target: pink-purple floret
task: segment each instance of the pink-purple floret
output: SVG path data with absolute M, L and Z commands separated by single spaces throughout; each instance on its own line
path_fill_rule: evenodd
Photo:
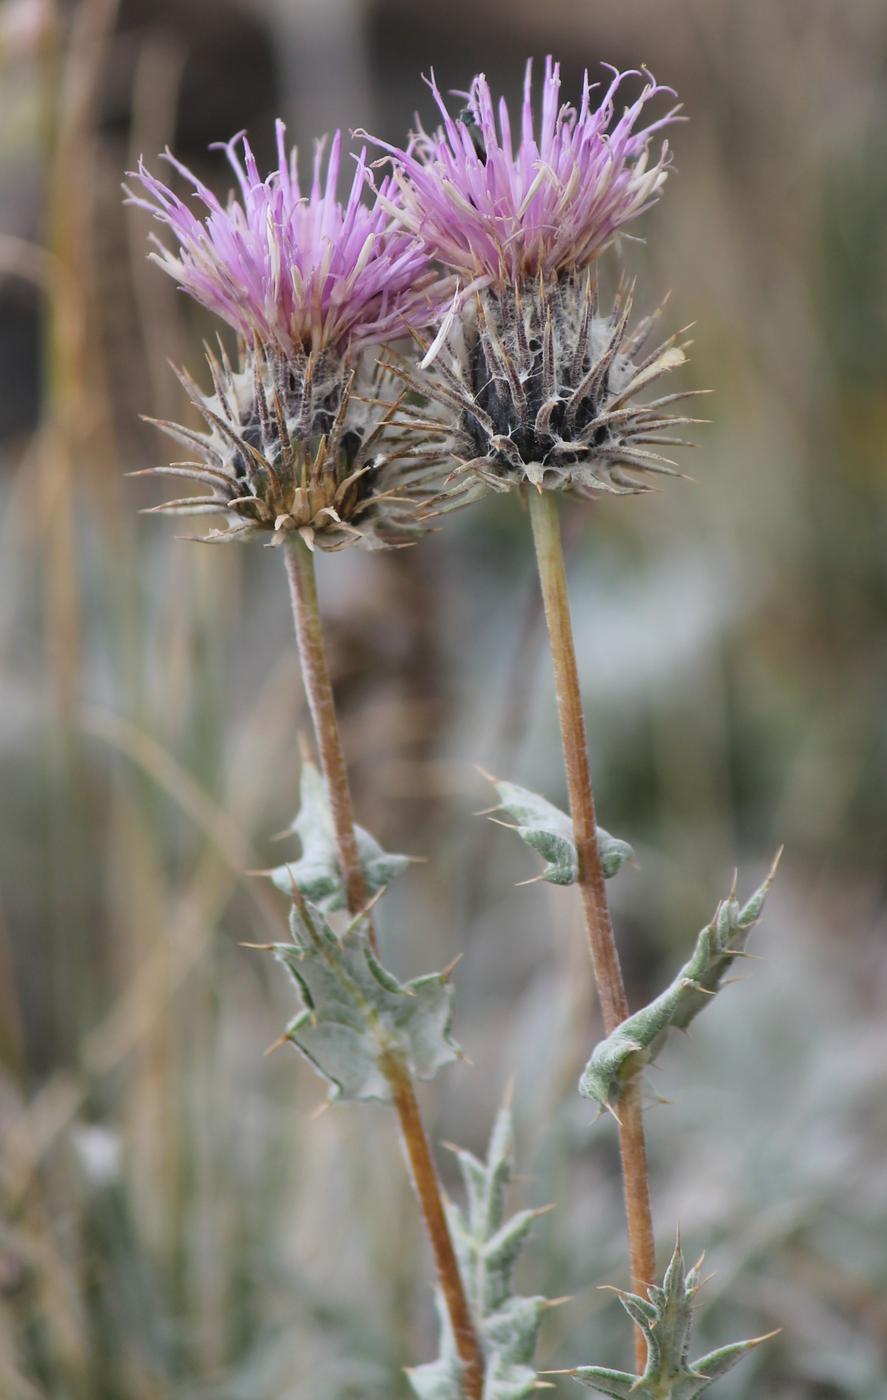
M 443 128 L 430 135 L 420 132 L 405 149 L 375 141 L 393 157 L 398 198 L 387 205 L 405 228 L 422 239 L 429 253 L 477 288 L 588 266 L 618 230 L 654 204 L 668 171 L 671 155 L 665 141 L 651 160 L 652 135 L 676 119 L 677 107 L 642 128 L 639 123 L 647 105 L 661 94 L 675 95 L 645 73 L 612 71 L 614 77 L 595 108 L 591 101 L 595 87 L 585 75 L 580 108 L 560 103 L 560 66 L 546 59 L 540 126 L 537 131 L 533 113 L 531 64 L 527 64 L 519 136 L 516 149 L 505 99 L 495 105 L 485 75 L 476 76 L 466 97 L 477 131 L 451 114 L 432 75 L 429 84 L 443 119 Z M 617 91 L 630 78 L 643 78 L 645 87 L 614 121 Z M 391 193 L 381 190 L 381 202 L 388 203 Z
M 395 217 L 398 194 L 389 180 L 367 204 L 363 198 L 368 182 L 364 152 L 359 155 L 350 193 L 344 205 L 335 198 L 341 155 L 341 133 L 334 136 L 324 174 L 322 144 L 316 150 L 310 194 L 300 192 L 295 149 L 287 155 L 284 124 L 276 122 L 278 166 L 263 180 L 251 149 L 243 132 L 222 146 L 236 177 L 239 193 L 223 205 L 206 185 L 168 151 L 164 157 L 190 185 L 206 212 L 192 208 L 140 162 L 134 175 L 145 195 L 129 194 L 130 201 L 148 210 L 176 236 L 179 250 L 171 251 L 156 237 L 154 258 L 192 297 L 220 316 L 249 341 L 257 337 L 288 351 L 358 351 L 428 325 L 440 307 L 440 284 L 419 241 Z

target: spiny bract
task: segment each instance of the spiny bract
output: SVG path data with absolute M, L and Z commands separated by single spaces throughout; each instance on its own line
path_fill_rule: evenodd
M 671 413 L 672 406 L 695 391 L 672 392 L 644 402 L 640 397 L 655 381 L 685 362 L 685 348 L 676 334 L 651 349 L 645 348 L 657 320 L 656 312 L 630 327 L 632 294 L 620 291 L 611 315 L 600 315 L 596 278 L 589 272 L 553 281 L 479 292 L 462 316 L 450 319 L 445 335 L 427 350 L 424 370 L 394 364 L 406 386 L 423 397 L 433 411 L 411 410 L 425 459 L 457 463 L 447 482 L 505 491 L 530 485 L 538 489 L 568 491 L 589 497 L 647 490 L 652 475 L 678 475 L 675 464 L 657 448 L 687 443 L 672 430 L 698 420 Z
M 400 404 L 385 399 L 393 391 L 391 378 L 364 357 L 356 363 L 343 362 L 335 352 L 320 354 L 293 351 L 286 355 L 269 344 L 242 345 L 238 368 L 234 368 L 221 348 L 218 356 L 207 352 L 214 393 L 206 395 L 184 371 L 179 376 L 206 425 L 205 432 L 164 420 L 156 425 L 196 453 L 195 458 L 135 474 L 179 477 L 209 487 L 209 495 L 184 497 L 152 508 L 155 513 L 227 517 L 227 527 L 201 537 L 211 542 L 226 542 L 265 534 L 273 545 L 296 533 L 310 546 L 334 552 L 353 542 L 368 548 L 395 547 L 413 542 L 425 530 L 423 508 L 439 487 L 440 477 L 433 463 L 413 458 L 392 420 Z

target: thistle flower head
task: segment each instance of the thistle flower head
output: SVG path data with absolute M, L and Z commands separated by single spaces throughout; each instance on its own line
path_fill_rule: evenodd
M 143 193 L 127 192 L 129 201 L 145 209 L 170 230 L 179 246 L 174 252 L 154 236 L 154 260 L 194 298 L 229 323 L 247 342 L 256 339 L 283 352 L 335 350 L 339 354 L 386 341 L 428 323 L 435 313 L 437 279 L 419 242 L 394 217 L 398 195 L 391 182 L 385 182 L 368 205 L 363 198 L 368 181 L 364 151 L 359 154 L 350 192 L 344 204 L 335 197 L 341 157 L 341 134 L 336 132 L 324 167 L 324 142 L 317 143 L 310 193 L 301 193 L 295 150 L 287 154 L 284 123 L 277 121 L 277 167 L 263 180 L 246 136 L 242 132 L 221 146 L 235 175 L 239 195 L 230 195 L 226 205 L 167 149 L 164 158 L 191 186 L 202 216 L 141 162 L 133 176 Z
M 560 101 L 560 67 L 550 57 L 546 60 L 540 124 L 533 119 L 532 64 L 527 63 L 519 134 L 515 140 L 505 99 L 496 103 L 483 73 L 473 79 L 464 112 L 454 118 L 433 77 L 428 81 L 444 122 L 431 136 L 421 130 L 404 149 L 376 141 L 393 159 L 399 204 L 383 191 L 379 196 L 404 227 L 422 240 L 429 253 L 476 287 L 552 276 L 588 266 L 618 231 L 654 203 L 667 177 L 671 157 L 666 141 L 651 158 L 652 136 L 676 118 L 676 107 L 646 126 L 640 125 L 649 104 L 661 94 L 673 92 L 648 78 L 641 93 L 616 117 L 617 96 L 627 80 L 640 74 L 612 69 L 613 77 L 596 106 L 591 105 L 594 88 L 586 72 L 579 109 Z
M 203 219 L 140 163 L 136 177 L 145 193 L 128 200 L 151 211 L 178 239 L 176 253 L 155 239 L 154 260 L 197 300 L 227 321 L 240 335 L 238 359 L 233 367 L 225 354 L 208 354 L 213 391 L 205 394 L 184 371 L 179 375 L 205 427 L 202 431 L 168 422 L 159 426 L 192 450 L 190 459 L 151 471 L 181 477 L 209 488 L 209 495 L 184 497 L 155 508 L 173 514 L 227 516 L 228 529 L 210 531 L 207 540 L 230 540 L 268 531 L 274 544 L 295 530 L 310 545 L 333 551 L 354 540 L 370 547 L 408 543 L 422 531 L 417 505 L 435 491 L 428 479 L 431 466 L 410 460 L 392 422 L 398 407 L 392 379 L 363 353 L 370 347 L 428 324 L 440 306 L 439 281 L 418 241 L 390 214 L 397 192 L 386 184 L 365 203 L 366 163 L 361 153 L 347 202 L 335 199 L 342 141 L 336 133 L 325 169 L 322 142 L 317 145 L 310 193 L 300 193 L 295 152 L 286 155 L 283 123 L 277 122 L 277 167 L 263 180 L 245 135 L 223 145 L 240 190 L 224 204 L 168 151 L 165 157 L 190 184 L 205 213 Z

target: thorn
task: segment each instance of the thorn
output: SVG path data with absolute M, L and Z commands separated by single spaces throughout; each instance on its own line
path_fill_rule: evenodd
M 785 1329 L 781 1328 L 777 1328 L 770 1332 L 754 1338 L 748 1339 L 739 1344 L 749 1348 L 755 1347 L 773 1338 L 781 1333 Z M 699 1373 L 701 1379 L 708 1380 L 711 1378 L 705 1376 L 701 1373 Z
M 615 1108 L 606 1100 L 602 1106 L 615 1120 L 621 1129 L 623 1126 L 622 1121 L 616 1112 Z
M 261 944 L 248 942 L 241 942 L 237 945 L 246 949 L 262 951 L 272 951 L 277 945 L 273 943 L 265 943 Z
M 506 822 L 500 819 L 491 816 L 488 818 L 491 822 L 509 830 L 519 831 L 519 827 L 513 823 Z
M 515 1075 L 510 1075 L 504 1088 L 501 1108 L 510 1111 L 513 1102 L 515 1086 Z
M 549 1213 L 557 1207 L 558 1202 L 552 1202 L 543 1206 L 533 1209 L 530 1213 L 533 1218 L 538 1218 Z
M 494 806 L 471 813 L 473 816 L 478 818 L 488 816 L 503 809 L 502 804 L 497 804 Z
M 543 1300 L 543 1310 L 550 1310 L 572 1302 L 575 1295 L 565 1295 L 557 1298 Z
M 301 909 L 304 907 L 304 901 L 295 879 L 291 865 L 286 862 L 285 867 L 289 879 L 290 887 L 290 891 L 295 904 Z
M 491 773 L 478 764 L 473 765 L 477 772 L 486 780 L 493 784 L 497 784 L 500 780 L 498 779 Z
M 326 1112 L 331 1107 L 333 1100 L 328 1097 L 319 1104 L 309 1115 L 309 1121 L 314 1122 L 318 1121 Z
M 288 1043 L 289 1039 L 288 1035 L 284 1033 L 272 1042 L 263 1052 L 263 1057 L 269 1056 L 283 1046 Z
M 780 1334 L 784 1329 L 780 1327 L 752 1339 L 747 1339 L 746 1345 L 752 1346 L 756 1346 L 775 1337 Z
M 353 917 L 348 924 L 347 931 L 349 933 L 355 929 L 371 912 L 379 902 L 388 888 L 384 886 L 377 891 Z
M 685 977 L 681 979 L 681 986 L 684 988 L 689 988 L 696 992 L 702 993 L 713 997 L 717 995 L 717 990 L 711 990 L 704 987 L 698 982 L 692 978 Z
M 546 873 L 542 872 L 536 876 L 515 883 L 515 888 L 519 888 L 529 886 L 546 880 Z
M 459 952 L 438 974 L 442 982 L 448 980 L 453 971 L 463 958 L 465 953 Z

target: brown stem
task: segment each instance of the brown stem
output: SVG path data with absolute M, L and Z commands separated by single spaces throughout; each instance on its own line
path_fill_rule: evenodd
M 355 915 L 367 904 L 366 886 L 355 835 L 353 810 L 347 766 L 338 726 L 334 697 L 327 665 L 318 600 L 313 555 L 300 539 L 287 543 L 284 551 L 303 679 L 331 810 L 340 865 L 349 909 Z M 371 926 L 370 933 L 372 945 L 376 948 L 375 933 Z
M 402 1140 L 437 1265 L 439 1281 L 453 1328 L 457 1348 L 462 1364 L 462 1379 L 466 1400 L 480 1400 L 483 1390 L 484 1371 L 482 1358 L 459 1272 L 443 1206 L 439 1182 L 410 1076 L 402 1062 L 392 1057 L 384 1067 L 391 1089 L 401 1128 Z
M 304 684 L 332 813 L 338 853 L 350 913 L 359 914 L 366 904 L 366 887 L 356 842 L 350 786 L 324 647 L 313 556 L 301 540 L 291 540 L 284 548 Z M 444 1210 L 442 1191 L 408 1067 L 395 1055 L 387 1055 L 382 1063 L 399 1123 L 404 1151 L 434 1255 L 439 1285 L 447 1307 L 462 1368 L 462 1381 L 465 1400 L 481 1400 L 484 1374 L 483 1358 L 473 1325 Z M 370 923 L 370 939 L 375 949 L 376 935 Z
M 556 500 L 552 492 L 530 492 L 529 507 L 554 672 L 563 751 L 579 868 L 578 882 L 584 909 L 588 941 L 605 1031 L 607 1035 L 630 1014 L 611 921 L 596 833 L 596 821 L 584 719 L 573 638 Z M 648 1285 L 655 1281 L 655 1253 L 642 1116 L 637 1084 L 629 1088 L 620 1102 L 620 1146 L 631 1263 L 632 1285 L 643 1296 Z M 642 1332 L 636 1332 L 636 1352 L 641 1370 L 647 1355 Z

